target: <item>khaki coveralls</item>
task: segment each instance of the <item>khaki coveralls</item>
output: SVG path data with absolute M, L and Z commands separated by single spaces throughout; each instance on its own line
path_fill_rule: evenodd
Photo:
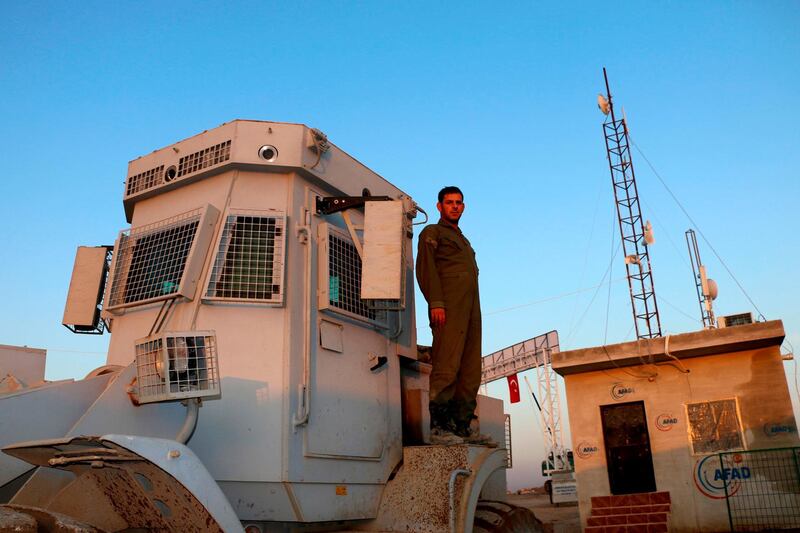
M 473 248 L 460 230 L 441 220 L 437 224 L 426 226 L 420 234 L 416 267 L 416 275 L 420 288 L 428 303 L 429 309 L 442 307 L 447 312 L 444 327 L 433 328 L 432 367 L 430 386 L 431 414 L 434 425 L 442 421 L 440 414 L 445 412 L 454 421 L 468 424 L 474 413 L 481 376 L 481 317 L 478 284 L 478 269 Z

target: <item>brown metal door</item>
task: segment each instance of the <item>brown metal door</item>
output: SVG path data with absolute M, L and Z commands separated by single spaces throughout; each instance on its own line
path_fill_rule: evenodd
M 601 415 L 610 488 L 612 494 L 627 494 L 645 492 L 651 492 L 656 490 L 648 429 L 643 401 L 601 406 Z

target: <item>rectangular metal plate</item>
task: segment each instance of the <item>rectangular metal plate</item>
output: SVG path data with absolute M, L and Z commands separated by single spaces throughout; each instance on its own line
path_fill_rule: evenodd
M 107 249 L 103 247 L 91 247 L 81 246 L 77 250 L 65 308 L 62 323 L 66 325 L 91 327 L 95 326 L 98 315 L 97 308 L 105 275 Z
M 365 207 L 364 240 L 364 256 L 361 295 L 361 299 L 386 299 L 399 300 L 402 296 L 402 286 L 403 266 L 402 257 L 403 235 L 403 205 L 401 201 L 383 201 L 379 202 L 366 202 Z

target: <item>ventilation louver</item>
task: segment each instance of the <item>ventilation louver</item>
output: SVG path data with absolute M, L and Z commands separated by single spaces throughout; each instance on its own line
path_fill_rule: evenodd
M 181 177 L 221 163 L 229 160 L 231 155 L 231 140 L 226 141 L 180 158 L 178 166 L 177 177 Z
M 177 168 L 171 165 L 166 171 L 164 164 L 131 176 L 127 179 L 125 193 L 126 197 L 130 197 L 166 184 L 174 179 L 179 178 L 220 164 L 231 159 L 231 139 L 223 142 L 192 153 L 179 159 Z
M 731 327 L 745 325 L 754 323 L 754 320 L 752 312 L 744 313 L 722 316 L 717 317 L 718 328 Z
M 162 165 L 157 167 L 135 175 L 128 178 L 126 190 L 126 196 L 130 196 L 155 187 L 164 183 L 164 166 Z
M 167 332 L 138 340 L 135 345 L 135 358 L 137 373 L 138 403 L 148 403 L 197 398 L 215 399 L 221 396 L 216 338 L 213 331 L 194 331 L 190 332 Z

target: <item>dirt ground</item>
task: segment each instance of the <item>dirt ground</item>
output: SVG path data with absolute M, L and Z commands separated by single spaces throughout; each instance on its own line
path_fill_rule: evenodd
M 550 503 L 548 494 L 507 494 L 507 503 L 530 509 L 542 525 L 542 530 L 547 533 L 581 533 L 579 513 L 577 504 L 560 504 L 556 506 Z

